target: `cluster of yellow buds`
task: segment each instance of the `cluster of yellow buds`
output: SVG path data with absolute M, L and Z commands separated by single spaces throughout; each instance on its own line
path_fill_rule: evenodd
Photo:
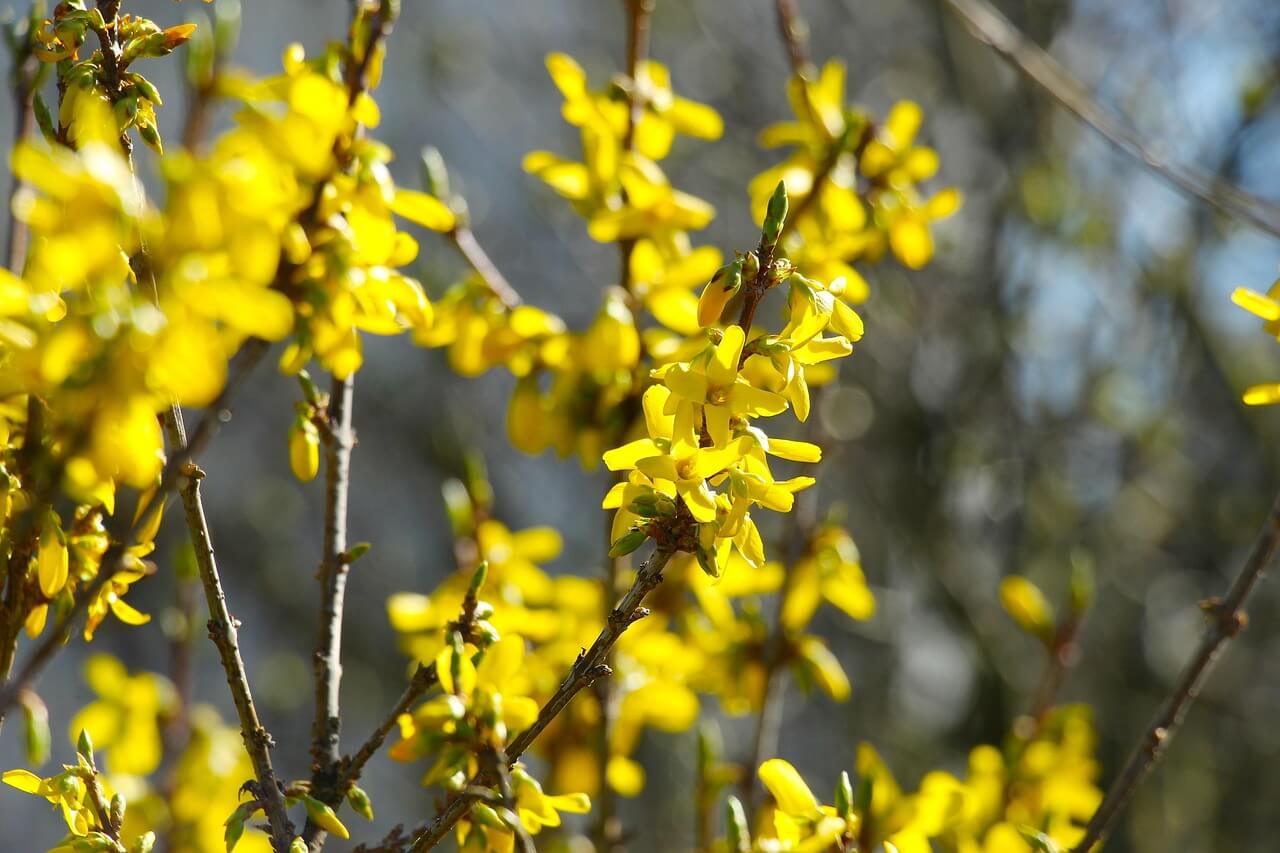
M 924 115 L 915 102 L 898 101 L 880 124 L 863 110 L 845 104 L 845 65 L 831 60 L 814 80 L 793 76 L 787 90 L 796 119 L 771 126 L 761 133 L 761 143 L 770 147 L 790 146 L 794 148 L 785 160 L 756 177 L 748 188 L 755 212 L 761 216 L 776 182 L 784 181 L 799 211 L 783 239 L 784 250 L 802 272 L 822 281 L 844 280 L 848 299 L 856 303 L 865 300 L 869 288 L 854 264 L 860 261 L 875 262 L 889 248 L 903 265 L 919 270 L 931 259 L 935 247 L 928 223 L 952 215 L 961 205 L 960 191 L 948 187 L 925 199 L 917 185 L 935 175 L 940 163 L 936 152 L 915 142 Z
M 972 750 L 964 779 L 939 769 L 925 774 L 915 792 L 905 792 L 876 751 L 868 743 L 860 746 L 857 757 L 857 786 L 842 772 L 831 806 L 822 804 L 792 765 L 782 759 L 770 759 L 761 764 L 758 775 L 774 801 L 770 810 L 761 819 L 753 839 L 740 803 L 729 797 L 726 848 L 732 851 L 808 851 L 832 849 L 895 851 L 899 853 L 972 853 L 1027 853 L 1069 850 L 1083 835 L 1083 826 L 1102 798 L 1095 784 L 1099 766 L 1093 756 L 1096 742 L 1089 711 L 1085 706 L 1065 706 L 1055 711 L 1031 741 L 1011 737 L 1005 750 L 983 745 Z
M 155 112 L 163 104 L 155 85 L 129 68 L 137 60 L 166 56 L 191 38 L 195 24 L 183 24 L 163 29 L 149 19 L 121 14 L 108 23 L 98 7 L 89 7 L 81 0 L 58 3 L 53 14 L 33 34 L 35 44 L 34 55 L 46 62 L 57 63 L 61 94 L 56 126 L 47 107 L 37 95 L 33 108 L 46 139 L 78 146 L 87 139 L 78 120 L 89 101 L 111 111 L 119 134 L 125 134 L 134 127 L 141 139 L 159 154 L 163 150 Z M 91 34 L 96 34 L 102 46 L 82 60 L 79 53 Z

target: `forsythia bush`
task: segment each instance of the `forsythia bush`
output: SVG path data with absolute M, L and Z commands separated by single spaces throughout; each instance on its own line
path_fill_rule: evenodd
M 631 59 L 614 79 L 594 82 L 568 54 L 551 54 L 546 66 L 582 147 L 569 155 L 535 150 L 522 165 L 581 215 L 589 238 L 618 247 L 620 271 L 584 330 L 524 300 L 483 255 L 441 156 L 428 148 L 424 189 L 395 186 L 374 97 L 398 2 L 356 0 L 348 37 L 314 56 L 287 45 L 278 74 L 258 80 L 226 66 L 239 12 L 221 3 L 212 22 L 163 28 L 121 9 L 120 0 L 69 0 L 11 27 L 10 38 L 39 132 L 13 148 L 14 214 L 29 238 L 0 277 L 0 500 L 4 568 L 0 618 L 0 715 L 17 716 L 33 769 L 47 761 L 51 726 L 34 677 L 75 631 L 88 643 L 106 617 L 154 631 L 129 594 L 158 570 L 149 557 L 160 526 L 187 524 L 191 567 L 210 605 L 210 629 L 235 700 L 236 722 L 194 703 L 169 679 L 94 653 L 83 673 L 97 698 L 69 721 L 78 760 L 57 771 L 12 769 L 3 781 L 52 804 L 67 833 L 54 851 L 184 851 L 319 850 L 331 836 L 347 839 L 350 813 L 372 821 L 375 807 L 357 782 L 386 739 L 391 759 L 417 765 L 423 785 L 440 789 L 439 811 L 363 850 L 425 851 L 452 834 L 463 851 L 555 849 L 614 849 L 622 837 L 612 800 L 639 794 L 647 780 L 635 750 L 646 729 L 681 733 L 697 726 L 706 703 L 757 720 L 756 752 L 745 767 L 729 763 L 704 728 L 696 784 L 703 850 L 1018 853 L 1074 846 L 1102 798 L 1090 709 L 1056 705 L 1050 688 L 999 744 L 976 745 L 962 774 L 937 770 L 904 786 L 870 743 L 823 797 L 775 749 L 774 714 L 788 678 L 839 703 L 851 699 L 851 676 L 809 625 L 823 606 L 864 621 L 877 611 L 851 531 L 816 505 L 823 441 L 814 402 L 865 333 L 858 307 L 879 263 L 923 269 L 936 251 L 930 225 L 960 208 L 957 189 L 927 189 L 940 155 L 922 143 L 923 110 L 905 99 L 880 116 L 847 102 L 844 65 L 798 63 L 786 89 L 795 116 L 763 130 L 760 143 L 786 152 L 747 186 L 759 232 L 726 249 L 694 243 L 716 209 L 672 185 L 661 165 L 677 135 L 714 142 L 725 130 L 715 110 L 679 93 L 669 69 L 643 55 L 648 3 L 629 2 Z M 501 366 L 516 377 L 506 420 L 511 443 L 525 453 L 554 452 L 612 472 L 605 577 L 547 574 L 563 543 L 553 528 L 511 529 L 493 515 L 493 494 L 480 466 L 445 488 L 458 566 L 437 588 L 395 594 L 386 609 L 411 668 L 404 695 L 375 733 L 339 751 L 336 650 L 347 570 L 370 546 L 345 543 L 346 473 L 352 451 L 350 402 L 365 335 L 406 335 L 470 377 Z M 292 781 L 274 770 L 271 738 L 258 719 L 205 526 L 195 456 L 213 436 L 238 383 L 271 346 L 300 387 L 286 453 L 300 482 L 323 475 L 328 495 L 310 776 Z M 1066 660 L 1091 598 L 1087 575 L 1076 575 L 1062 616 L 1027 579 L 1008 577 L 997 593 L 1013 620 L 1044 647 L 1050 684 Z M 181 144 L 159 138 L 160 92 L 143 74 L 164 56 L 185 53 L 194 111 Z M 433 299 L 403 270 L 417 258 L 423 228 L 463 251 L 474 271 Z M 157 156 L 164 189 L 150 198 L 134 173 L 135 138 Z M 234 107 L 230 129 L 206 143 L 201 112 L 217 99 Z M 1235 299 L 1274 326 L 1280 304 L 1244 290 Z M 1273 402 L 1279 386 L 1260 386 L 1247 401 Z M 189 432 L 181 408 L 210 410 Z M 770 548 L 760 526 L 785 532 Z M 769 798 L 755 803 L 756 776 Z

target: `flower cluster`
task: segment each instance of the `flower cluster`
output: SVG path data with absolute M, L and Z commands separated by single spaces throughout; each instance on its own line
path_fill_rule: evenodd
M 67 827 L 67 836 L 55 850 L 99 850 L 120 853 L 146 853 L 157 839 L 165 839 L 171 848 L 203 853 L 224 853 L 230 836 L 223 819 L 236 808 L 241 784 L 253 774 L 238 730 L 222 721 L 214 709 L 200 704 L 184 710 L 185 735 L 175 753 L 166 753 L 177 717 L 178 699 L 174 685 L 164 676 L 146 672 L 130 674 L 117 659 L 100 653 L 86 662 L 85 679 L 98 698 L 75 714 L 71 724 L 72 742 L 77 744 L 77 764 L 46 778 L 24 769 L 5 772 L 3 781 L 14 788 L 45 798 L 59 808 Z M 265 853 L 271 849 L 265 834 L 248 829 L 237 848 L 241 853 Z M 162 775 L 159 769 L 164 761 L 172 762 L 173 772 Z
M 504 300 L 478 277 L 469 277 L 437 300 L 435 328 L 418 337 L 421 343 L 448 347 L 451 365 L 466 376 L 505 364 L 518 379 L 510 404 L 507 429 L 515 447 L 536 454 L 550 447 L 562 456 L 576 455 L 587 468 L 597 466 L 602 451 L 619 443 L 635 426 L 648 360 L 672 359 L 688 335 L 699 335 L 695 290 L 723 263 L 718 249 L 692 246 L 688 232 L 706 227 L 715 213 L 710 204 L 673 187 L 657 162 L 666 157 L 677 134 L 713 141 L 722 134 L 722 121 L 712 108 L 673 94 L 668 69 L 654 60 L 639 63 L 633 80 L 620 76 L 603 90 L 590 89 L 583 69 L 567 55 L 552 54 L 546 67 L 564 98 L 563 117 L 581 133 L 583 159 L 579 163 L 542 150 L 527 154 L 523 166 L 574 205 L 594 240 L 625 245 L 625 269 L 618 287 L 606 288 L 600 309 L 588 329 L 571 332 L 557 316 L 537 308 Z M 647 311 L 660 325 L 642 330 L 641 311 Z M 642 107 L 634 124 L 630 109 L 633 100 Z M 456 199 L 451 207 L 466 209 Z
M 856 788 L 847 772 L 840 777 L 831 806 L 822 804 L 792 765 L 782 759 L 769 759 L 759 767 L 759 776 L 774 801 L 753 839 L 739 803 L 730 797 L 727 850 L 754 851 L 889 850 L 899 853 L 972 853 L 1029 853 L 1070 849 L 1083 836 L 1083 826 L 1102 799 L 1095 782 L 1099 767 L 1093 756 L 1096 743 L 1089 710 L 1083 706 L 1065 706 L 1055 711 L 1033 738 L 1010 737 L 1005 747 L 979 746 L 970 753 L 966 775 L 961 778 L 944 771 L 927 772 L 914 792 L 904 791 L 877 752 L 867 743 L 858 748 Z
M 783 180 L 799 212 L 788 228 L 782 245 L 801 271 L 822 281 L 845 280 L 849 299 L 856 303 L 865 300 L 869 288 L 854 263 L 876 261 L 889 249 L 907 268 L 920 269 L 932 258 L 935 247 L 928 223 L 952 215 L 961 205 L 960 191 L 950 187 L 925 198 L 917 185 L 933 176 L 940 166 L 937 152 L 915 142 L 924 117 L 920 106 L 910 101 L 897 102 L 881 122 L 845 101 L 845 66 L 831 60 L 813 80 L 794 76 L 787 91 L 796 118 L 764 129 L 760 143 L 770 147 L 790 146 L 793 150 L 785 160 L 755 177 L 748 188 L 757 217 L 762 215 L 774 185 Z

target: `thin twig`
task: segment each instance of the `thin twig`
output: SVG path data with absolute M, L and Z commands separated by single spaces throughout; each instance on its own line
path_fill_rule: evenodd
M 1248 618 L 1242 609 L 1280 547 L 1280 496 L 1277 496 L 1244 564 L 1222 600 L 1213 599 L 1202 604 L 1212 620 L 1198 648 L 1181 673 L 1171 693 L 1161 707 L 1090 821 L 1083 839 L 1074 849 L 1074 853 L 1086 853 L 1105 837 L 1114 821 L 1163 753 L 1199 692 L 1205 677 L 1228 642 L 1246 626 Z
M 478 242 L 469 225 L 461 223 L 448 232 L 447 236 L 487 287 L 494 293 L 506 308 L 513 309 L 523 303 L 521 297 L 504 276 Z
M 209 610 L 208 633 L 217 650 L 236 709 L 243 741 L 255 773 L 258 796 L 262 799 L 269 824 L 273 850 L 286 851 L 294 834 L 288 818 L 282 791 L 277 781 L 270 754 L 273 740 L 259 718 L 238 644 L 238 621 L 230 615 L 220 578 L 199 490 L 203 472 L 190 462 L 184 474 L 184 484 L 179 491 L 202 585 Z M 180 448 L 187 444 L 181 409 L 174 405 L 164 416 L 166 432 L 173 448 Z
M 1236 217 L 1274 236 L 1280 236 L 1280 207 L 1197 168 L 1170 162 L 1164 154 L 1130 127 L 1113 111 L 1100 103 L 1084 85 L 1043 49 L 1036 45 L 986 0 L 943 0 L 952 11 L 965 21 L 975 38 L 992 48 L 1029 80 L 1117 148 L 1178 189 L 1229 215 Z
M 610 672 L 605 661 L 613 646 L 630 625 L 648 613 L 641 606 L 646 595 L 662 581 L 662 571 L 675 552 L 659 548 L 653 552 L 638 571 L 634 583 L 612 611 L 604 627 L 589 649 L 581 654 L 555 693 L 542 708 L 535 722 L 509 744 L 506 751 L 509 762 L 516 762 L 543 731 L 582 689 Z M 466 815 L 477 798 L 475 794 L 465 793 L 455 798 L 437 818 L 417 832 L 409 853 L 421 853 L 434 847 L 446 837 L 456 823 Z M 492 784 L 488 774 L 480 774 L 474 784 Z
M 793 73 L 802 78 L 808 78 L 813 70 L 813 65 L 808 53 L 808 40 L 809 30 L 807 24 L 799 13 L 796 0 L 775 0 L 778 30 L 784 44 Z
M 438 678 L 435 663 L 427 665 L 419 664 L 415 670 L 410 682 L 385 718 L 353 755 L 343 761 L 340 787 L 345 788 L 358 780 L 366 764 L 377 752 L 396 725 L 399 717 L 409 711 L 413 704 L 438 682 Z

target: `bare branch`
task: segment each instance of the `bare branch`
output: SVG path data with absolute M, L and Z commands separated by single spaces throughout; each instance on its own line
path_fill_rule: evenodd
M 230 615 L 221 582 L 199 490 L 203 473 L 192 463 L 188 463 L 180 493 L 201 582 L 209 609 L 208 632 L 218 653 L 237 712 L 242 737 L 252 765 L 269 824 L 273 850 L 286 851 L 292 839 L 293 830 L 288 819 L 282 791 L 275 776 L 270 753 L 273 741 L 258 715 L 239 648 L 237 633 L 238 621 Z M 174 405 L 164 416 L 166 431 L 172 448 L 181 448 L 187 444 L 181 409 Z
M 1036 45 L 986 0 L 943 0 L 948 7 L 965 22 L 976 39 L 992 48 L 1029 80 L 1117 148 L 1181 191 L 1210 205 L 1224 213 L 1242 220 L 1274 236 L 1280 236 L 1280 207 L 1197 168 L 1170 162 L 1167 157 L 1130 127 L 1110 109 L 1099 103 L 1085 86 L 1043 49 Z
M 1165 750 L 1199 691 L 1208 672 L 1229 641 L 1246 626 L 1248 618 L 1242 609 L 1280 547 L 1280 495 L 1273 504 L 1245 562 L 1223 599 L 1214 599 L 1202 604 L 1212 621 L 1198 648 L 1181 673 L 1172 692 L 1161 707 L 1090 821 L 1084 837 L 1074 849 L 1074 853 L 1086 853 L 1107 834 L 1113 823 Z

